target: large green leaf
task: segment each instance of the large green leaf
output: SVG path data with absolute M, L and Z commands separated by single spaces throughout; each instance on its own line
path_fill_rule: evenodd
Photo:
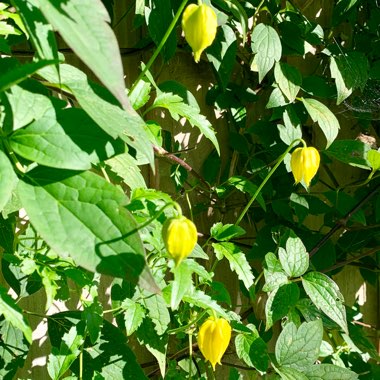
M 151 295 L 150 294 L 144 298 L 143 302 L 149 316 L 154 325 L 155 330 L 159 336 L 163 335 L 167 329 L 170 322 L 170 315 L 167 306 L 163 297 L 159 294 Z
M 363 91 L 368 78 L 368 61 L 365 55 L 360 52 L 349 52 L 343 55 L 332 56 L 330 62 L 330 69 L 332 78 L 334 78 L 337 90 L 337 104 L 339 104 L 352 94 L 352 91 L 359 88 Z
M 304 245 L 300 239 L 292 233 L 290 237 L 286 240 L 286 249 L 279 247 L 278 255 L 283 269 L 289 277 L 298 277 L 305 273 L 309 266 L 309 256 Z
M 101 0 L 38 0 L 40 10 L 51 24 L 60 34 L 65 41 L 119 101 L 126 110 L 131 109 L 131 106 L 125 92 L 124 77 L 122 63 L 117 40 L 109 24 L 110 20 L 108 13 Z
M 282 48 L 280 39 L 276 30 L 270 26 L 260 23 L 254 29 L 251 36 L 251 45 L 252 51 L 255 55 L 255 56 L 251 65 L 251 70 L 259 72 L 259 82 L 261 82 L 265 76 L 273 66 L 277 62 L 280 60 L 282 52 Z
M 10 141 L 11 148 L 19 155 L 31 161 L 47 166 L 65 169 L 80 170 L 91 169 L 91 161 L 90 156 L 76 145 L 65 132 L 60 124 L 54 118 L 41 118 L 28 126 L 18 130 L 11 136 Z
M 275 350 L 276 359 L 279 365 L 296 369 L 302 371 L 309 367 L 317 360 L 322 342 L 323 330 L 322 320 L 317 320 L 310 322 L 304 322 L 298 329 L 294 323 L 289 323 L 285 326 L 276 343 Z
M 345 309 L 343 303 L 344 299 L 336 283 L 330 277 L 318 272 L 308 272 L 302 279 L 302 283 L 305 291 L 313 303 L 335 322 L 348 334 L 348 332 Z
M 149 137 L 145 129 L 145 121 L 133 110 L 127 112 L 119 107 L 115 98 L 104 88 L 90 81 L 84 73 L 72 66 L 64 64 L 60 66 L 60 77 L 50 70 L 43 70 L 39 72 L 44 78 L 59 88 L 63 86 L 67 90 L 73 93 L 80 105 L 86 112 L 104 131 L 115 139 L 119 137 L 129 144 L 140 154 L 145 156 L 147 162 L 153 167 L 154 156 Z
M 14 0 L 13 2 L 18 10 L 26 29 L 27 29 L 28 35 L 34 46 L 39 57 L 44 60 L 54 60 L 58 61 L 58 52 L 56 40 L 52 25 L 48 23 L 38 6 L 38 0 Z
M 286 366 L 278 368 L 275 367 L 276 372 L 279 374 L 282 380 L 309 380 L 308 377 L 301 372 L 294 368 L 290 367 L 284 367 Z
M 137 225 L 133 218 L 123 206 L 127 203 L 127 198 L 123 192 L 92 172 L 84 172 L 80 173 L 62 170 L 57 170 L 41 167 L 32 171 L 19 182 L 18 190 L 21 202 L 36 230 L 59 255 L 64 257 L 71 256 L 77 264 L 91 271 L 95 271 L 125 278 L 135 283 L 139 281 L 141 285 L 152 290 L 155 286 L 152 278 L 145 265 L 144 247 L 136 230 Z
M 6 289 L 0 286 L 0 315 L 2 316 L 13 325 L 13 327 L 17 328 L 22 331 L 25 337 L 30 344 L 32 343 L 32 331 L 26 320 L 22 314 L 20 307 L 16 304 L 14 300 L 8 295 Z
M 339 366 L 331 364 L 321 364 L 315 365 L 309 367 L 304 370 L 304 374 L 306 375 L 308 380 L 354 380 L 358 379 L 358 374 L 357 374 L 346 368 Z
M 320 127 L 326 138 L 327 142 L 326 148 L 328 148 L 337 136 L 340 128 L 339 123 L 335 115 L 322 103 L 315 99 L 307 98 L 303 98 L 302 101 L 306 109 L 310 116 L 313 121 L 318 123 Z
M 216 243 L 212 244 L 213 247 L 219 260 L 224 256 L 229 262 L 231 270 L 236 272 L 239 278 L 244 284 L 248 290 L 253 284 L 254 277 L 250 266 L 245 255 L 237 246 L 232 243 L 226 242 Z
M 1 185 L 0 190 L 0 211 L 2 210 L 10 199 L 13 191 L 17 183 L 17 177 L 14 171 L 11 163 L 5 153 L 0 149 L 0 181 Z

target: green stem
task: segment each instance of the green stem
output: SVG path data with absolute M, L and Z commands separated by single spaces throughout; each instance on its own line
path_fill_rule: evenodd
M 305 145 L 304 141 L 301 139 L 295 139 L 289 146 L 285 151 L 278 159 L 275 165 L 274 166 L 265 178 L 252 197 L 240 215 L 235 223 L 236 226 L 239 225 L 245 215 L 265 185 L 282 162 L 287 154 L 288 154 L 295 144 L 297 144 L 301 142 Z
M 158 46 L 138 77 L 133 84 L 129 92 L 130 97 L 140 80 L 145 76 L 145 74 L 150 68 L 159 54 L 166 42 L 174 28 L 188 1 L 189 0 L 183 0 L 176 13 L 172 21 L 162 39 Z

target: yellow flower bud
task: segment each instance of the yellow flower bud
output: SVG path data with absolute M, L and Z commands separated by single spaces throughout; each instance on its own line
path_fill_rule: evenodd
M 182 27 L 186 39 L 193 51 L 195 62 L 199 62 L 202 51 L 211 45 L 215 38 L 217 29 L 217 17 L 213 9 L 209 6 L 205 4 L 198 5 L 194 4 L 191 4 L 186 7 L 182 17 Z
M 228 321 L 222 318 L 218 318 L 210 317 L 203 323 L 199 330 L 198 335 L 198 344 L 199 348 L 206 360 L 210 361 L 214 371 L 216 363 L 221 364 L 221 359 L 225 352 L 229 344 L 231 337 L 231 327 Z
M 291 156 L 291 169 L 296 183 L 299 183 L 302 179 L 308 188 L 311 181 L 317 172 L 319 167 L 320 161 L 320 156 L 318 151 L 313 147 L 302 147 L 294 150 Z
M 176 266 L 192 252 L 197 242 L 197 231 L 196 227 L 192 221 L 183 216 L 178 217 L 174 217 L 167 220 L 164 224 L 162 230 L 162 235 L 165 246 L 167 251 L 170 256 L 174 259 Z

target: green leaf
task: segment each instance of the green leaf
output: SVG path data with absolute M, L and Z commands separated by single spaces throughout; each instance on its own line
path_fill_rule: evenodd
M 217 256 L 225 257 L 229 262 L 231 270 L 237 273 L 239 279 L 243 282 L 246 288 L 249 289 L 253 284 L 254 277 L 250 266 L 244 253 L 235 245 L 232 243 L 224 242 L 222 243 L 213 243 L 212 245 L 214 249 Z
M 336 283 L 330 277 L 318 272 L 308 272 L 302 279 L 302 283 L 305 291 L 313 303 L 342 328 L 344 332 L 348 333 L 345 309 L 343 303 L 344 299 Z
M 139 281 L 140 285 L 153 291 L 157 289 L 150 273 L 145 266 L 144 248 L 136 229 L 137 225 L 130 213 L 123 207 L 127 202 L 127 198 L 122 191 L 90 171 L 79 173 L 62 170 L 57 170 L 41 167 L 30 172 L 19 182 L 18 191 L 23 206 L 26 210 L 31 222 L 38 232 L 55 252 L 63 257 L 71 256 L 77 264 L 89 270 L 125 278 L 135 283 Z
M 192 274 L 193 272 L 190 264 L 189 266 L 186 259 L 178 266 L 172 269 L 172 273 L 174 274 L 174 280 L 172 284 L 171 301 L 170 303 L 172 310 L 176 310 L 181 302 L 184 295 L 189 292 L 192 286 Z
M 281 107 L 288 105 L 289 103 L 280 89 L 276 86 L 275 86 L 272 92 L 269 97 L 266 107 L 267 109 Z
M 172 118 L 177 121 L 182 117 L 185 117 L 192 127 L 196 126 L 204 135 L 207 138 L 212 142 L 219 154 L 220 154 L 219 145 L 215 135 L 215 132 L 210 122 L 202 115 L 193 95 L 182 86 L 175 82 L 164 82 L 167 84 L 161 84 L 160 88 L 170 89 L 171 88 L 174 92 L 165 92 L 159 91 L 155 100 L 151 108 L 164 108 L 168 110 Z
M 40 276 L 42 280 L 42 283 L 45 289 L 46 295 L 46 303 L 45 310 L 48 310 L 52 305 L 56 296 L 59 287 L 56 282 L 57 281 L 61 279 L 60 275 L 55 271 L 51 269 L 47 266 L 45 266 L 40 272 Z
M 280 39 L 276 30 L 270 26 L 260 23 L 254 29 L 251 36 L 251 45 L 252 51 L 255 55 L 255 56 L 251 65 L 251 70 L 259 72 L 259 82 L 261 82 L 265 76 L 273 66 L 275 62 L 280 60 L 282 52 L 282 48 Z
M 211 237 L 219 241 L 227 241 L 232 239 L 236 237 L 243 236 L 246 232 L 244 229 L 239 226 L 236 226 L 232 224 L 226 224 L 224 225 L 220 222 L 218 222 L 213 225 L 210 230 Z
M 372 149 L 367 152 L 367 159 L 373 171 L 375 171 L 380 170 L 380 151 L 374 150 Z
M 306 376 L 301 372 L 293 368 L 289 367 L 283 367 L 277 368 L 275 367 L 276 372 L 279 374 L 282 380 L 309 380 L 307 376 Z
M 146 157 L 147 162 L 154 168 L 154 158 L 153 151 L 148 134 L 145 130 L 145 121 L 133 110 L 127 112 L 119 107 L 115 98 L 104 88 L 88 80 L 84 73 L 72 66 L 64 64 L 60 66 L 60 77 L 50 71 L 46 70 L 39 71 L 39 74 L 59 88 L 63 86 L 66 90 L 71 91 L 76 98 L 79 104 L 84 110 L 104 131 L 115 139 L 119 137 L 138 152 Z
M 335 139 L 337 137 L 340 126 L 338 121 L 334 114 L 322 103 L 315 99 L 307 98 L 303 98 L 302 101 L 306 109 L 310 116 L 313 121 L 318 123 L 324 134 L 326 138 L 327 142 L 326 148 L 328 148 Z
M 9 320 L 2 320 L 0 323 L 0 332 L 1 336 L 0 351 L 1 362 L 0 369 L 0 378 L 5 380 L 8 379 L 10 380 L 16 378 L 16 373 L 19 368 L 23 368 L 27 356 L 29 351 L 29 345 L 24 338 L 22 331 L 14 327 Z
M 367 155 L 370 149 L 369 145 L 357 140 L 335 140 L 329 147 L 325 152 L 331 157 L 350 165 L 355 166 L 366 169 L 368 169 L 370 166 Z
M 253 324 L 248 324 L 246 327 L 250 329 L 253 332 L 250 334 L 238 334 L 235 339 L 236 352 L 239 358 L 243 360 L 248 366 L 256 368 L 257 370 L 265 372 L 267 370 L 269 363 L 269 359 L 267 351 L 267 345 L 259 335 L 256 328 Z
M 263 287 L 263 291 L 268 292 L 276 289 L 282 285 L 287 284 L 289 281 L 287 276 L 284 272 L 280 262 L 277 258 L 275 254 L 269 251 L 265 256 L 265 262 L 264 271 L 265 283 Z
M 129 97 L 129 101 L 131 102 L 132 107 L 136 110 L 140 109 L 142 107 L 148 102 L 150 98 L 150 94 L 152 87 L 152 86 L 149 82 L 144 80 L 140 80 L 135 88 L 133 92 Z
M 125 110 L 130 110 L 131 106 L 125 92 L 123 68 L 119 48 L 116 37 L 109 24 L 110 20 L 108 13 L 106 9 L 100 0 L 66 0 L 62 1 L 42 0 L 38 0 L 40 6 L 40 10 L 51 24 L 59 33 L 68 45 L 83 62 L 90 68 L 99 79 L 119 101 Z
M 289 277 L 298 277 L 305 273 L 309 266 L 309 256 L 304 245 L 300 239 L 292 233 L 290 237 L 286 240 L 286 249 L 279 247 L 279 258 L 282 266 L 284 270 Z
M 298 286 L 294 283 L 290 283 L 281 285 L 269 294 L 269 296 L 265 305 L 266 325 L 266 330 L 269 330 L 277 320 L 279 320 L 284 317 L 288 314 L 290 308 L 296 304 L 299 298 L 299 294 L 300 294 Z
M 348 52 L 348 53 L 330 57 L 330 69 L 332 78 L 334 78 L 337 90 L 337 104 L 339 104 L 352 94 L 352 91 L 358 88 L 363 91 L 368 78 L 368 61 L 365 55 L 360 52 Z
M 213 274 L 206 270 L 204 266 L 200 264 L 196 261 L 192 259 L 187 258 L 184 262 L 186 262 L 186 265 L 190 268 L 192 272 L 197 274 L 200 278 L 201 281 L 207 282 L 211 282 Z M 199 257 L 203 259 L 205 258 L 201 257 Z M 208 260 L 208 255 L 207 258 Z
M 65 132 L 61 125 L 54 119 L 50 118 L 42 118 L 34 122 L 25 128 L 19 129 L 11 135 L 9 142 L 13 150 L 22 157 L 46 166 L 74 170 L 85 170 L 91 168 L 91 161 L 90 156 L 79 148 Z
M 237 48 L 236 36 L 233 30 L 227 25 L 222 25 L 218 30 L 216 37 L 213 43 L 206 51 L 207 56 L 209 60 L 213 65 L 218 75 L 219 80 L 224 91 L 227 86 L 233 69 L 235 65 L 235 63 Z
M 100 336 L 103 323 L 103 308 L 102 304 L 98 300 L 96 296 L 91 304 L 85 306 L 82 315 L 82 320 L 86 323 L 86 327 L 90 337 L 91 343 L 94 344 L 96 343 Z
M 18 179 L 14 171 L 11 163 L 5 153 L 0 149 L 0 181 L 1 185 L 0 190 L 0 211 L 3 210 L 6 205 L 11 198 L 13 192 L 16 186 Z
M 0 61 L 0 69 L 2 73 L 0 77 L 0 93 L 19 83 L 31 76 L 44 67 L 54 64 L 56 64 L 59 62 L 52 60 L 41 60 L 36 62 L 28 63 L 21 65 L 15 64 L 14 60 L 10 58 L 2 58 Z
M 277 361 L 280 366 L 284 366 L 296 369 L 296 370 L 303 371 L 310 366 L 314 364 L 318 357 L 323 335 L 323 327 L 321 319 L 310 322 L 305 322 L 297 329 L 294 323 L 289 323 L 285 326 L 276 343 L 275 350 L 275 354 Z
M 123 182 L 128 185 L 132 189 L 143 188 L 147 187 L 143 176 L 136 160 L 128 153 L 124 153 L 116 156 L 106 161 L 106 163 L 111 169 L 115 173 L 122 178 Z
M 318 365 L 314 365 L 308 368 L 305 368 L 304 373 L 307 377 L 308 380 L 356 380 L 359 378 L 357 374 L 346 368 L 339 366 L 331 364 L 320 364 Z
M 213 310 L 222 317 L 229 320 L 230 318 L 223 308 L 217 304 L 217 302 L 213 300 L 210 296 L 206 294 L 202 291 L 193 289 L 191 293 L 185 294 L 183 297 L 183 301 L 194 305 L 206 310 L 212 309 Z
M 167 306 L 163 297 L 157 293 L 153 295 L 149 295 L 144 298 L 143 302 L 149 316 L 154 325 L 155 330 L 159 336 L 163 335 L 167 329 L 170 322 L 170 315 Z
M 41 11 L 38 7 L 38 0 L 29 1 L 21 0 L 14 0 L 13 2 L 18 10 L 26 29 L 27 29 L 28 35 L 36 51 L 39 58 L 43 60 L 53 60 L 58 61 L 58 50 L 55 36 L 52 25 L 47 22 Z
M 299 91 L 302 84 L 302 78 L 301 74 L 297 68 L 293 66 L 291 66 L 286 63 L 281 62 L 277 62 L 275 66 L 274 73 L 276 82 L 283 93 L 287 98 L 289 102 L 293 102 L 295 99 Z
M 32 331 L 26 320 L 22 314 L 22 312 L 20 308 L 15 302 L 7 293 L 6 289 L 0 286 L 0 314 L 16 328 L 22 331 L 25 337 L 30 344 L 32 343 Z
M 309 205 L 307 200 L 306 197 L 300 195 L 296 193 L 292 193 L 290 196 L 290 204 L 291 206 L 294 210 L 296 214 L 298 219 L 298 223 L 303 223 L 306 217 L 310 214 Z
M 129 336 L 136 331 L 141 324 L 146 314 L 145 309 L 138 303 L 130 299 L 126 299 L 122 302 L 122 306 L 125 310 L 124 317 L 125 325 L 127 336 Z

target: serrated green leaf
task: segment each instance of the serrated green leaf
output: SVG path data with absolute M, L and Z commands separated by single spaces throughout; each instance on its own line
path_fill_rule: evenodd
M 282 62 L 276 62 L 274 72 L 276 82 L 282 92 L 287 98 L 289 102 L 293 102 L 295 99 L 301 87 L 302 83 L 302 78 L 301 74 L 297 68 L 286 63 Z
M 296 368 L 287 367 L 283 367 L 275 368 L 276 372 L 281 375 L 280 376 L 282 380 L 309 380 L 307 376 L 306 376 L 301 372 L 295 369 Z
M 380 151 L 374 150 L 372 149 L 367 152 L 367 159 L 373 171 L 375 171 L 380 170 Z
M 61 279 L 60 275 L 55 271 L 51 270 L 48 266 L 46 266 L 39 272 L 46 294 L 46 303 L 45 310 L 47 310 L 51 307 L 53 303 L 59 287 L 56 282 L 57 281 Z
M 348 332 L 345 309 L 343 303 L 344 299 L 336 283 L 330 277 L 318 272 L 310 272 L 302 277 L 302 283 L 305 291 L 313 303 L 335 322 L 348 334 Z
M 218 142 L 216 138 L 214 129 L 213 129 L 211 124 L 200 112 L 199 108 L 186 103 L 182 97 L 178 95 L 171 92 L 159 92 L 151 108 L 164 108 L 168 110 L 172 118 L 177 121 L 182 117 L 185 117 L 192 127 L 196 126 L 204 135 L 207 138 L 212 142 L 219 154 L 220 154 L 220 150 Z
M 125 278 L 135 283 L 138 281 L 142 287 L 150 289 L 154 292 L 157 288 L 150 273 L 145 265 L 144 247 L 136 230 L 137 225 L 130 213 L 123 206 L 129 201 L 122 191 L 90 171 L 80 173 L 41 167 L 28 173 L 19 184 L 18 193 L 23 206 L 26 210 L 31 222 L 38 232 L 55 252 L 63 257 L 71 256 L 77 264 L 89 270 Z
M 213 310 L 222 317 L 229 320 L 230 318 L 223 308 L 217 304 L 217 302 L 213 300 L 210 296 L 206 294 L 202 291 L 193 289 L 191 293 L 186 294 L 183 296 L 183 300 L 188 303 L 192 304 L 206 310 L 211 309 Z
M 309 368 L 305 368 L 304 373 L 307 377 L 308 380 L 357 380 L 359 375 L 355 373 L 348 369 L 343 367 L 330 364 L 322 364 L 324 363 L 316 365 L 310 366 Z
M 254 29 L 251 36 L 251 45 L 252 51 L 255 55 L 255 56 L 251 65 L 251 70 L 259 72 L 259 82 L 261 82 L 265 76 L 273 66 L 275 62 L 280 60 L 282 52 L 282 48 L 280 39 L 276 30 L 270 26 L 260 23 Z
M 61 36 L 65 41 L 81 59 L 95 74 L 99 79 L 119 101 L 125 110 L 132 109 L 125 92 L 123 68 L 119 48 L 116 37 L 109 24 L 110 20 L 108 13 L 101 0 L 68 0 L 57 2 L 49 0 L 38 0 L 41 11 L 54 28 L 59 32 Z M 87 17 L 90 13 L 91 17 Z
M 330 57 L 330 69 L 332 78 L 334 78 L 337 90 L 337 103 L 338 105 L 351 95 L 353 90 L 358 88 L 363 90 L 368 78 L 368 61 L 365 55 L 360 52 L 349 52 L 344 54 Z
M 287 284 L 289 281 L 287 276 L 284 272 L 280 262 L 275 255 L 271 251 L 265 255 L 265 260 L 264 273 L 265 283 L 263 287 L 263 291 L 268 292 L 274 290 L 282 285 Z
M 226 224 L 224 225 L 220 222 L 218 222 L 213 225 L 210 230 L 211 237 L 219 241 L 227 241 L 232 239 L 232 238 L 241 236 L 245 234 L 246 232 L 244 229 L 239 226 L 236 226 L 232 224 Z
M 193 273 L 191 265 L 188 265 L 188 260 L 185 260 L 178 266 L 172 269 L 172 273 L 174 274 L 174 280 L 172 284 L 171 302 L 170 302 L 172 310 L 176 310 L 181 302 L 184 295 L 189 292 L 192 286 L 192 273 Z
M 159 294 L 150 295 L 145 297 L 143 302 L 146 310 L 147 310 L 148 315 L 154 324 L 155 330 L 159 336 L 163 335 L 167 329 L 170 322 L 170 315 L 167 306 L 163 297 Z
M 63 335 L 61 344 L 59 350 L 53 348 L 53 352 L 49 355 L 48 360 L 47 369 L 49 374 L 53 380 L 59 380 L 65 373 L 70 367 L 74 361 L 79 355 L 81 352 L 81 346 L 83 345 L 84 341 L 83 333 L 82 328 L 77 325 L 71 327 L 67 333 Z
M 32 331 L 26 320 L 22 314 L 20 307 L 16 304 L 14 300 L 8 295 L 6 289 L 0 286 L 0 315 L 1 315 L 16 328 L 23 332 L 24 336 L 31 345 L 32 341 Z
M 146 314 L 145 310 L 142 305 L 134 301 L 129 299 L 125 299 L 122 304 L 122 306 L 125 310 L 124 317 L 125 325 L 127 336 L 129 336 L 136 331 L 141 324 Z
M 3 210 L 6 205 L 11 198 L 13 192 L 17 184 L 18 179 L 14 171 L 11 163 L 5 153 L 0 149 L 0 181 L 1 185 L 0 190 L 0 210 Z
M 259 335 L 254 325 L 248 324 L 246 327 L 250 329 L 253 333 L 238 334 L 235 339 L 236 352 L 239 358 L 243 360 L 248 366 L 253 367 L 260 371 L 266 371 L 268 367 L 269 361 L 267 350 L 267 345 Z
M 268 330 L 272 327 L 275 322 L 286 316 L 290 308 L 296 304 L 299 298 L 299 294 L 300 294 L 298 286 L 294 283 L 290 283 L 281 285 L 270 293 L 268 297 L 267 301 L 265 305 L 266 325 L 266 330 Z
M 305 273 L 309 266 L 309 256 L 304 245 L 301 240 L 295 235 L 289 237 L 286 242 L 286 249 L 279 247 L 279 259 L 284 270 L 289 277 L 298 277 Z
M 328 148 L 337 136 L 340 128 L 339 123 L 335 115 L 322 103 L 315 99 L 307 98 L 303 98 L 302 101 L 306 109 L 310 116 L 313 121 L 318 123 L 320 127 L 326 138 L 327 142 L 326 148 Z
M 314 364 L 318 357 L 323 335 L 323 327 L 321 319 L 311 322 L 305 322 L 297 329 L 294 323 L 289 323 L 285 326 L 276 343 L 275 351 L 276 358 L 279 365 L 293 368 L 297 370 L 302 371 Z
M 249 289 L 253 284 L 254 277 L 250 266 L 248 262 L 244 253 L 235 245 L 227 242 L 221 243 L 213 243 L 212 245 L 217 255 L 219 255 L 226 258 L 229 262 L 231 270 L 237 273 L 239 279 L 243 282 L 246 288 Z

